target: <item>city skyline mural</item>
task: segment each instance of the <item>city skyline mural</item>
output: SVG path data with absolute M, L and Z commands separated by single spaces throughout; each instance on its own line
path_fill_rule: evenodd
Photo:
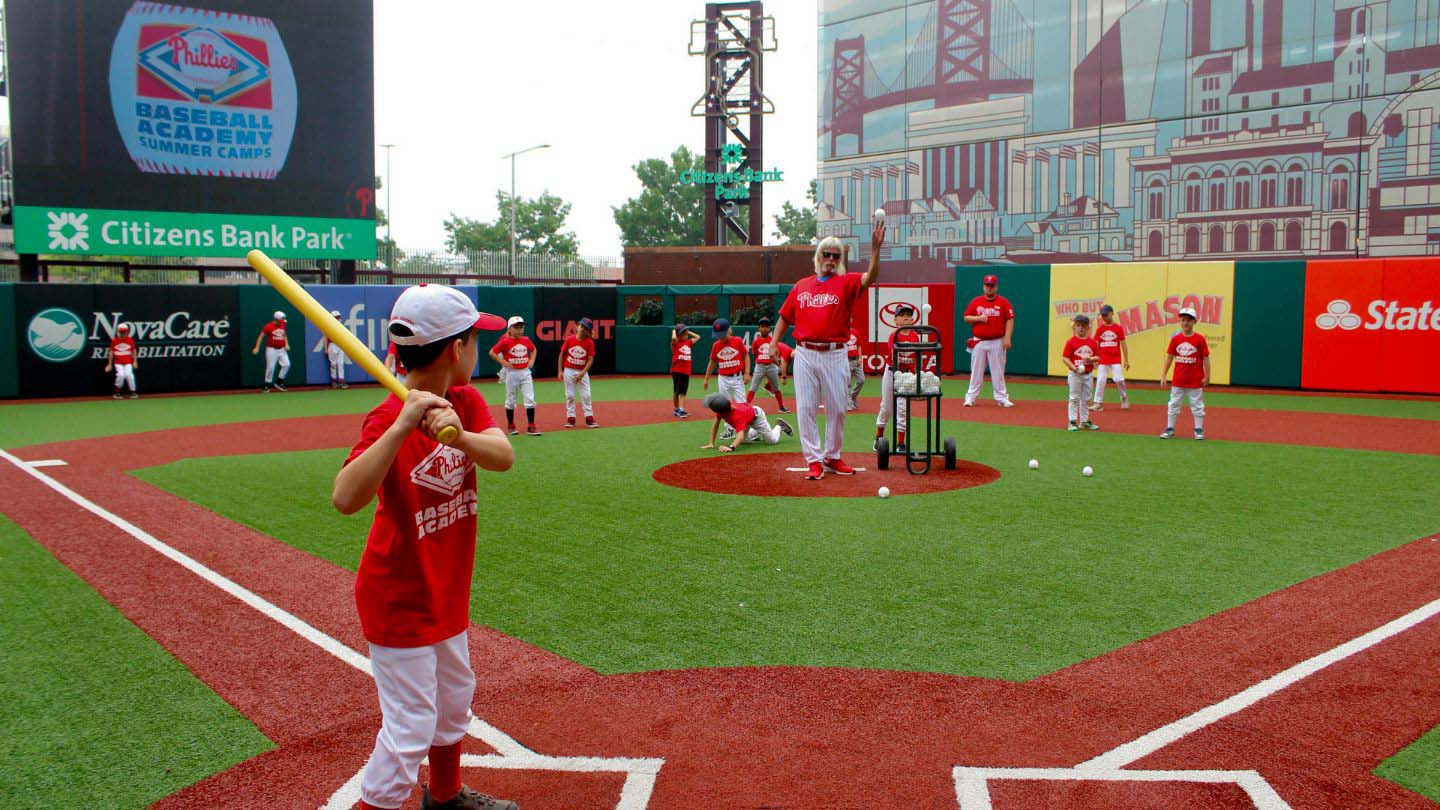
M 911 279 L 938 277 L 953 264 L 1440 255 L 1440 0 L 822 0 L 820 15 L 818 231 L 845 239 L 853 254 L 868 259 L 872 212 L 883 208 L 891 229 L 881 258 Z

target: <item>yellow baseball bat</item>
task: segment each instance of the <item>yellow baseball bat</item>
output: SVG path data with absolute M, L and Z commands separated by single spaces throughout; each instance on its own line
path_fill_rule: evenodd
M 246 254 L 248 263 L 288 301 L 292 304 L 333 343 L 341 347 L 344 353 L 402 401 L 407 399 L 409 391 L 372 352 L 335 318 L 312 296 L 277 265 L 262 251 L 255 249 Z M 441 443 L 449 445 L 458 439 L 458 431 L 452 426 L 446 426 L 436 437 Z

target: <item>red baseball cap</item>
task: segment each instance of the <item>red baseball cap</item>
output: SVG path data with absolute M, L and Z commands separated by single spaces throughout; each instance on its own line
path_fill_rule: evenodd
M 987 285 L 994 284 L 998 285 L 998 277 L 995 275 L 987 275 L 982 279 L 982 283 Z

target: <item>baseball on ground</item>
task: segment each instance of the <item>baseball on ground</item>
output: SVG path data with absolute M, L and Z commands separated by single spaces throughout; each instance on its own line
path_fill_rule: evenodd
M 889 497 L 891 493 L 889 488 L 885 486 L 880 486 L 877 492 L 878 496 L 883 499 Z
M 1086 477 L 1092 476 L 1094 471 L 1092 467 L 1087 465 L 1082 468 L 1082 474 Z
M 1039 463 L 1037 459 L 1031 459 L 1028 463 L 1029 469 L 1034 470 L 1039 468 Z

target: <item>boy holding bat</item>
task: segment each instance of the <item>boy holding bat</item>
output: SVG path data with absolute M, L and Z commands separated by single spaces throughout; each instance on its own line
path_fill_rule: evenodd
M 358 441 L 334 481 L 333 504 L 344 515 L 354 514 L 378 494 L 379 501 L 357 575 L 355 595 L 382 710 L 382 727 L 364 771 L 360 807 L 387 810 L 404 806 L 415 786 L 421 761 L 429 756 L 430 780 L 423 793 L 421 808 L 463 808 L 467 810 L 517 810 L 516 804 L 473 791 L 460 782 L 460 746 L 470 724 L 475 678 L 470 666 L 467 635 L 478 509 L 476 466 L 499 473 L 510 469 L 515 457 L 507 436 L 495 426 L 484 398 L 469 384 L 478 351 L 476 330 L 482 318 L 468 297 L 451 287 L 428 285 L 408 288 L 395 303 L 389 327 L 399 358 L 408 369 L 409 396 L 403 402 L 392 394 L 367 415 Z M 448 446 L 435 439 L 446 427 L 458 430 L 458 437 Z

